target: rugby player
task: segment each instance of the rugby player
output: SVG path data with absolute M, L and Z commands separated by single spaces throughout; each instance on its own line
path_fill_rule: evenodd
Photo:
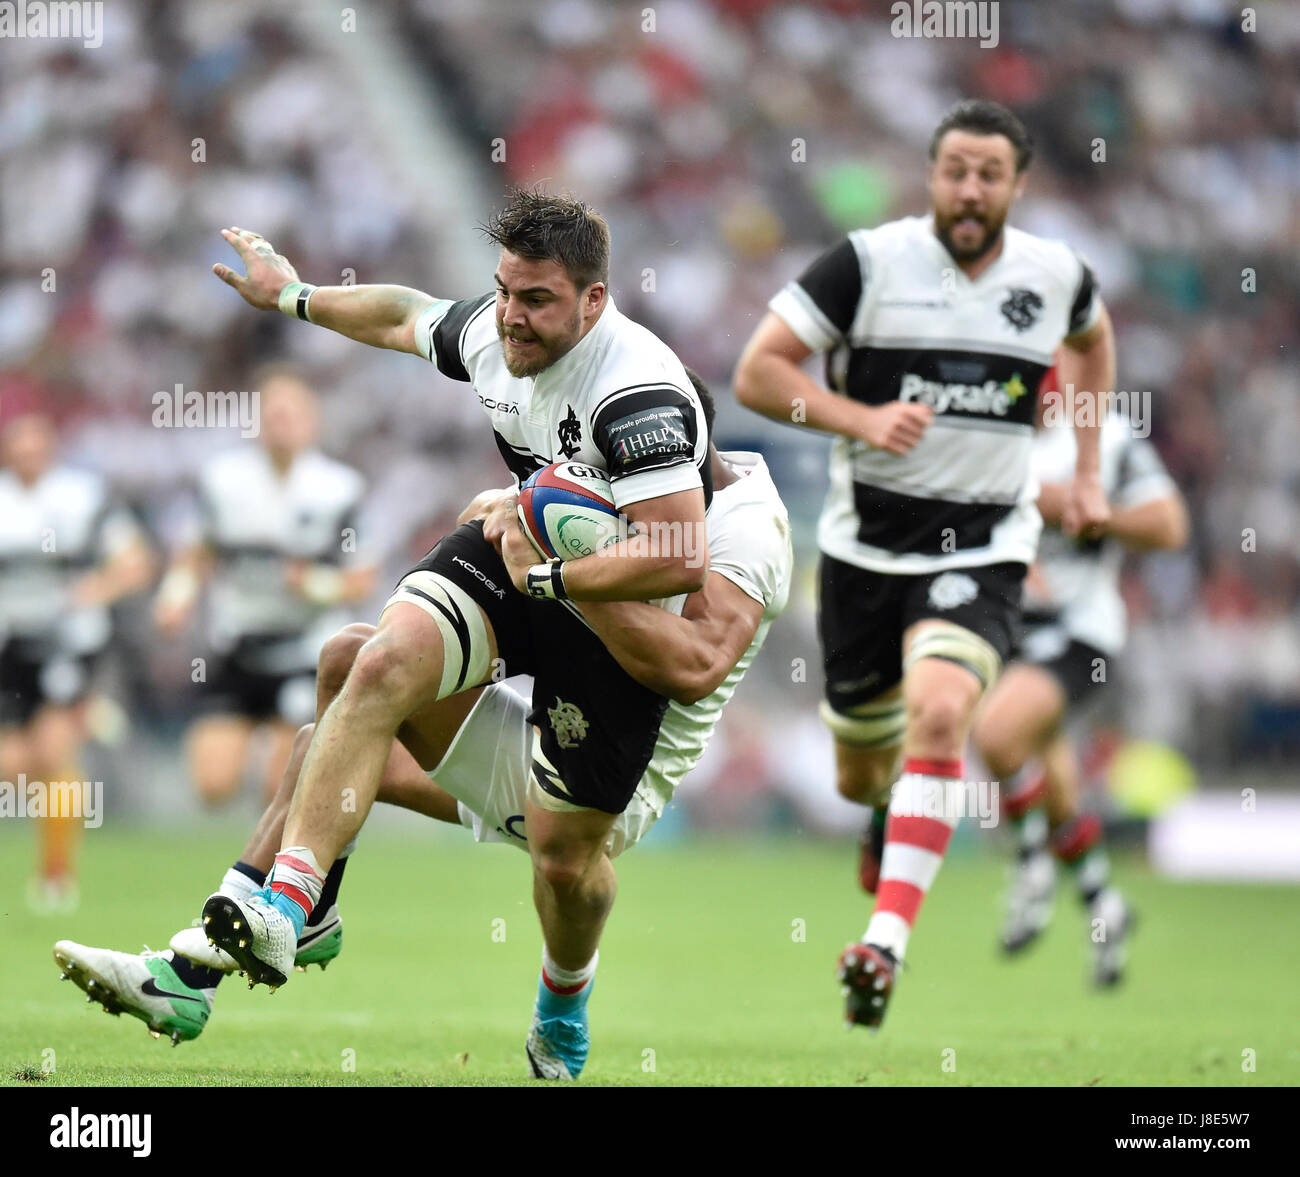
M 1113 388 L 1113 337 L 1091 269 L 1063 243 L 1040 239 L 1005 225 L 1011 205 L 1025 187 L 1033 145 L 1013 114 L 994 103 L 969 100 L 950 110 L 932 135 L 928 179 L 931 213 L 852 232 L 776 295 L 741 357 L 735 387 L 741 402 L 775 419 L 834 433 L 830 488 L 819 526 L 821 569 L 819 626 L 827 684 L 822 713 L 835 738 L 838 789 L 844 797 L 871 807 L 884 852 L 877 860 L 867 836 L 860 874 L 878 901 L 861 943 L 848 945 L 839 962 L 849 1024 L 880 1026 L 920 905 L 938 871 L 962 803 L 963 752 L 974 709 L 1011 647 L 1023 579 L 1041 528 L 1030 471 L 1035 395 L 1058 345 L 1064 343 L 1061 378 L 1072 386 L 1079 454 L 1062 513 L 1066 534 L 1092 536 L 1108 515 L 1098 471 L 1098 416 L 1086 417 L 1097 391 Z M 815 352 L 827 355 L 825 388 L 799 367 Z
M 1050 918 L 1055 886 L 1054 855 L 1070 870 L 1089 918 L 1094 984 L 1109 987 L 1122 978 L 1133 916 L 1121 893 L 1111 884 L 1099 817 L 1080 811 L 1077 758 L 1064 727 L 1067 718 L 1085 715 L 1096 703 L 1126 640 L 1126 614 L 1118 583 L 1124 552 L 1179 548 L 1187 540 L 1187 515 L 1182 499 L 1152 443 L 1135 435 L 1129 420 L 1113 412 L 1101 431 L 1100 476 L 1112 512 L 1098 536 L 1090 540 L 1068 539 L 1060 529 L 1075 452 L 1074 436 L 1053 413 L 1034 438 L 1033 468 L 1041 487 L 1036 501 L 1046 527 L 1026 589 L 1025 632 L 1016 658 L 986 698 L 974 725 L 973 740 L 985 764 L 1002 783 L 1002 808 L 1017 830 L 1017 861 L 1001 942 L 1007 954 L 1020 952 L 1042 932 Z M 1025 768 L 1033 760 L 1041 761 L 1042 773 Z
M 72 785 L 80 789 L 83 776 L 80 761 L 92 672 L 111 635 L 110 605 L 145 588 L 154 573 L 154 555 L 131 513 L 112 502 L 106 485 L 99 475 L 56 462 L 57 438 L 52 421 L 38 414 L 18 416 L 5 428 L 0 476 L 0 776 L 16 784 L 22 775 L 46 786 L 46 812 L 39 825 L 40 851 L 37 872 L 29 883 L 28 902 L 33 911 L 66 913 L 77 906 L 77 841 L 87 813 L 69 811 Z
M 484 229 L 500 249 L 494 293 L 456 302 L 397 286 L 311 287 L 258 234 L 236 229 L 222 232 L 246 265 L 246 277 L 218 264 L 214 271 L 255 307 L 282 311 L 374 346 L 412 353 L 436 363 L 445 376 L 470 383 L 491 424 L 500 453 L 517 482 L 554 461 L 573 459 L 605 469 L 618 510 L 650 535 L 682 537 L 647 554 L 631 539 L 581 559 L 508 568 L 497 549 L 506 513 L 463 525 L 446 537 L 399 583 L 337 697 L 316 726 L 266 891 L 253 899 L 215 894 L 203 908 L 209 932 L 258 981 L 280 986 L 290 973 L 298 934 L 317 903 L 330 865 L 357 831 L 373 802 L 397 727 L 432 704 L 487 682 L 495 669 L 534 676 L 531 723 L 539 729 L 525 810 L 544 948 L 529 1058 L 574 1072 L 582 1063 L 573 1042 L 587 1042 L 587 1007 L 600 936 L 615 896 L 615 876 L 604 849 L 611 828 L 630 800 L 650 760 L 667 700 L 624 672 L 576 610 L 576 601 L 672 599 L 701 589 L 709 573 L 704 517 L 711 495 L 708 436 L 699 400 L 676 355 L 650 332 L 620 314 L 608 292 L 609 234 L 605 220 L 578 200 L 517 190 Z
M 201 800 L 212 805 L 229 799 L 240 786 L 255 732 L 264 727 L 272 743 L 264 778 L 264 798 L 274 794 L 287 762 L 296 730 L 313 716 L 315 664 L 322 644 L 346 619 L 340 607 L 365 599 L 373 589 L 375 569 L 355 551 L 356 519 L 365 484 L 358 472 L 315 449 L 320 419 L 313 391 L 294 370 L 277 366 L 259 374 L 259 440 L 230 448 L 208 461 L 197 477 L 201 534 L 176 554 L 155 598 L 155 623 L 165 636 L 175 635 L 187 626 L 206 584 L 209 588 L 208 640 L 217 657 L 201 691 L 200 714 L 187 735 L 189 769 Z
M 650 763 L 625 811 L 612 824 L 603 850 L 611 859 L 640 841 L 661 814 L 679 782 L 700 758 L 723 708 L 763 644 L 771 622 L 787 602 L 792 565 L 788 517 L 759 455 L 711 450 L 715 496 L 709 517 L 710 571 L 704 587 L 688 599 L 681 617 L 642 603 L 583 603 L 583 614 L 627 672 L 670 699 Z M 523 850 L 527 843 L 526 799 L 533 740 L 528 703 L 505 683 L 496 683 L 451 697 L 428 709 L 394 741 L 377 798 L 470 828 L 478 842 L 506 842 Z M 176 1042 L 197 1036 L 209 1019 L 216 983 L 237 965 L 197 928 L 186 928 L 172 938 L 170 950 L 137 956 L 60 941 L 54 957 L 69 976 L 111 1012 L 129 1012 Z M 221 886 L 222 892 L 253 893 L 271 866 L 312 728 L 301 729 L 281 789 Z M 341 925 L 336 904 L 346 853 L 334 862 L 318 910 L 329 915 L 298 938 L 296 965 L 327 964 L 341 951 Z M 323 651 L 318 679 L 321 711 L 343 684 L 358 652 L 375 628 L 357 623 L 336 634 Z M 544 1060 L 529 1060 L 547 1077 L 576 1077 L 573 1071 L 544 1070 Z M 465 514 L 474 515 L 496 498 L 479 497 Z M 710 426 L 713 405 L 701 390 Z

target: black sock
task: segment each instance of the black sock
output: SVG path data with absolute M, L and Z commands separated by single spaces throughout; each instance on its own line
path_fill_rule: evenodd
M 244 875 L 254 882 L 258 887 L 262 887 L 265 883 L 266 873 L 251 865 L 242 861 L 238 861 L 233 865 L 232 869 Z
M 225 975 L 221 970 L 209 968 L 197 964 L 180 954 L 173 951 L 171 964 L 181 982 L 192 988 L 215 988 Z
M 348 857 L 344 856 L 336 859 L 327 874 L 320 897 L 307 921 L 305 926 L 316 926 L 336 902 Z

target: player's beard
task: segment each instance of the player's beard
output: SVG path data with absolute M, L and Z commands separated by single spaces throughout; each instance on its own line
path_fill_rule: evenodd
M 534 333 L 528 340 L 536 345 L 527 356 L 514 355 L 506 343 L 507 333 L 503 323 L 498 319 L 497 328 L 505 364 L 510 374 L 516 378 L 527 378 L 535 376 L 561 358 L 578 342 L 581 325 L 581 313 L 577 307 L 564 335 L 548 342 Z
M 976 262 L 998 246 L 1001 238 L 1006 216 L 1005 210 L 994 219 L 988 214 L 977 214 L 962 210 L 946 216 L 935 215 L 935 234 L 955 261 L 966 264 Z M 972 217 L 977 218 L 985 232 L 977 246 L 961 247 L 953 239 L 952 230 L 961 221 Z

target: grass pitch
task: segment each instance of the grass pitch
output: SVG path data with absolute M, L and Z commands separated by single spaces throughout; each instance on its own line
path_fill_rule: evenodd
M 864 928 L 870 905 L 854 888 L 854 851 L 846 845 L 798 841 L 699 841 L 658 847 L 652 841 L 619 861 L 620 895 L 606 935 L 591 1009 L 593 1048 L 584 1084 L 1274 1086 L 1300 1083 L 1300 1023 L 1295 978 L 1300 972 L 1300 888 L 1180 884 L 1154 878 L 1136 863 L 1121 863 L 1116 875 L 1141 914 L 1128 981 L 1119 990 L 1096 994 L 1088 986 L 1087 924 L 1063 885 L 1053 929 L 1020 959 L 1005 962 L 995 951 L 1004 865 L 966 848 L 951 856 L 927 902 L 883 1031 L 844 1031 L 833 967 L 839 949 Z M 81 911 L 70 917 L 33 917 L 22 902 L 34 839 L 26 822 L 0 829 L 0 1084 L 89 1085 L 491 1085 L 529 1082 L 522 1048 L 535 990 L 541 941 L 530 902 L 527 858 L 504 846 L 477 847 L 449 831 L 378 831 L 362 839 L 343 889 L 345 952 L 326 973 L 298 974 L 275 996 L 231 978 L 221 985 L 212 1019 L 199 1039 L 173 1049 L 131 1018 L 106 1016 L 69 982 L 60 985 L 50 946 L 60 937 L 130 951 L 161 946 L 196 913 L 241 844 L 237 830 L 92 832 L 85 841 Z

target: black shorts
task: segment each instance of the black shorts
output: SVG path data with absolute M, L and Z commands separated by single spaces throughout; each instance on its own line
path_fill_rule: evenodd
M 1018 636 L 1021 588 L 1027 567 L 1022 563 L 1007 563 L 924 574 L 903 575 L 867 570 L 822 554 L 818 621 L 828 702 L 833 710 L 845 712 L 874 698 L 898 684 L 902 678 L 903 635 L 910 626 L 923 619 L 939 619 L 961 626 L 987 641 L 1005 661 Z
M 1057 623 L 1028 623 L 1015 655 L 1016 660 L 1037 666 L 1049 673 L 1058 681 L 1072 709 L 1087 708 L 1101 696 L 1109 666 L 1109 657 L 1097 647 L 1073 638 Z
M 199 715 L 234 715 L 258 722 L 274 720 L 295 726 L 312 722 L 315 711 L 315 666 L 302 657 L 302 637 L 296 634 L 264 634 L 242 636 L 230 650 L 213 658 L 207 685 L 200 684 Z
M 492 626 L 505 676 L 532 674 L 534 681 L 530 722 L 540 730 L 542 753 L 559 774 L 559 783 L 534 759 L 533 775 L 542 789 L 559 799 L 612 814 L 622 813 L 636 790 L 652 755 L 668 700 L 631 679 L 570 604 L 532 599 L 515 590 L 499 554 L 483 536 L 481 520 L 462 525 L 443 539 L 410 571 L 431 571 L 454 582 L 484 610 Z
M 44 705 L 71 706 L 88 695 L 97 654 L 67 654 L 55 640 L 15 636 L 4 642 L 0 650 L 0 726 L 26 726 Z

